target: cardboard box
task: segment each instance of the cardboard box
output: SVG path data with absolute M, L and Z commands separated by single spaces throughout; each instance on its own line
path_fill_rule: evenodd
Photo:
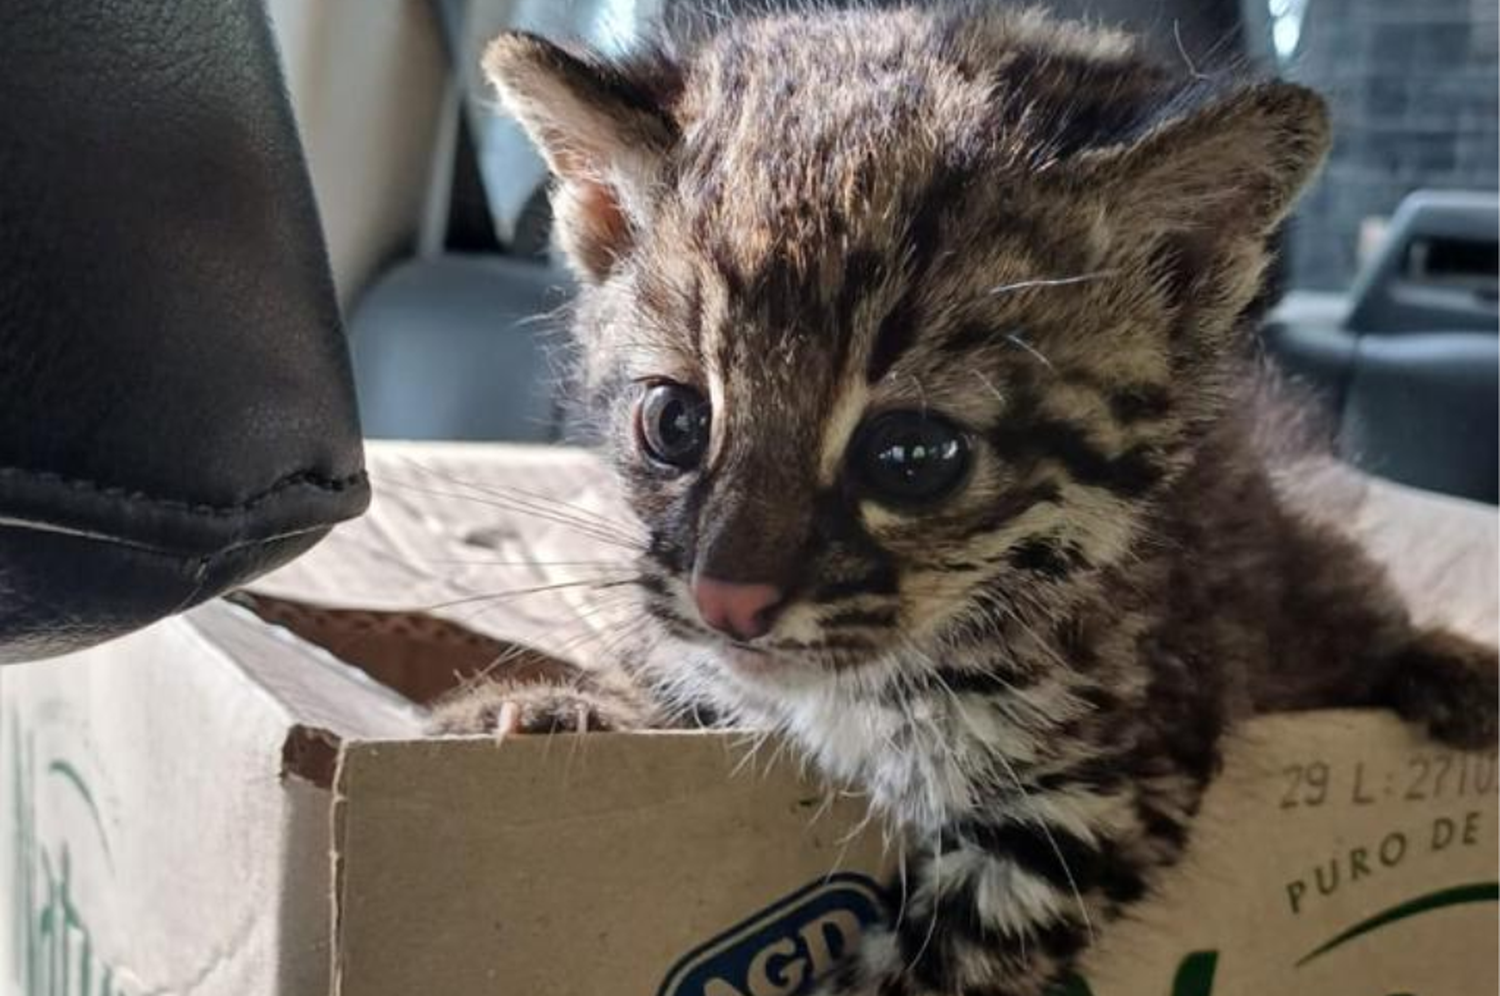
M 116 643 L 59 661 L 0 670 L 0 812 L 6 923 L 0 941 L 2 991 L 33 996 L 324 994 L 344 996 L 791 996 L 880 912 L 882 875 L 894 857 L 856 799 L 833 798 L 771 746 L 748 758 L 745 735 L 680 733 L 437 740 L 422 737 L 419 703 L 520 645 L 506 665 L 535 672 L 607 652 L 610 622 L 582 591 L 559 586 L 578 562 L 610 556 L 567 524 L 517 517 L 518 486 L 608 515 L 608 485 L 584 456 L 563 451 L 375 446 L 370 457 L 380 492 L 373 514 L 258 588 L 254 607 L 217 602 Z M 1134 922 L 1112 929 L 1072 996 L 1480 996 L 1497 991 L 1496 756 L 1459 754 L 1429 745 L 1389 716 L 1369 712 L 1265 717 L 1241 730 L 1206 804 L 1191 858 Z M 1398 561 L 1419 613 L 1494 639 L 1496 524 L 1492 511 L 1384 487 L 1350 489 L 1339 513 L 1381 555 Z M 483 595 L 520 586 L 536 593 L 497 601 Z

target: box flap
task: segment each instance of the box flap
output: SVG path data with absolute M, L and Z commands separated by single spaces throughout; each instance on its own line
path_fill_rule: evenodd
M 631 559 L 641 529 L 621 508 L 609 475 L 591 454 L 571 448 L 511 445 L 376 443 L 367 456 L 376 496 L 366 517 L 339 527 L 310 554 L 253 584 L 253 593 L 309 605 L 431 615 L 493 638 L 587 666 L 603 650 L 610 634 L 623 623 L 627 600 L 620 591 L 635 574 Z
M 327 652 L 283 629 L 267 625 L 248 610 L 223 601 L 209 603 L 187 614 L 185 621 L 208 643 L 231 660 L 259 689 L 277 703 L 291 727 L 320 730 L 336 738 L 389 738 L 421 735 L 423 715 L 412 703 Z

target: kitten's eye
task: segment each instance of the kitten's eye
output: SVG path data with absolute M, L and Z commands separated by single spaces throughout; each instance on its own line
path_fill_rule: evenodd
M 963 482 L 969 465 L 970 447 L 966 433 L 951 422 L 937 415 L 915 411 L 896 411 L 878 415 L 863 426 L 857 435 L 851 450 L 850 466 L 859 483 L 871 496 L 885 504 L 904 506 L 929 504 L 949 495 Z
M 650 387 L 637 408 L 638 432 L 644 449 L 649 457 L 660 463 L 683 469 L 694 467 L 701 459 L 709 440 L 710 408 L 705 399 L 695 390 L 680 384 L 666 383 Z

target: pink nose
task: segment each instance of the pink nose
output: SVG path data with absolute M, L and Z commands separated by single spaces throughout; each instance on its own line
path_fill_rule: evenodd
M 692 590 L 699 613 L 705 624 L 738 640 L 752 640 L 765 634 L 771 628 L 773 611 L 783 599 L 782 590 L 770 584 L 726 582 L 703 576 L 694 579 Z

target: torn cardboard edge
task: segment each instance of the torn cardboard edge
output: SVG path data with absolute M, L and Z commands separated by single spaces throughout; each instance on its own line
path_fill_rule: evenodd
M 318 788 L 331 790 L 335 781 L 342 745 L 341 739 L 326 729 L 297 724 L 290 728 L 282 747 L 280 778 L 297 777 Z
M 287 730 L 280 749 L 280 779 L 297 778 L 318 788 L 331 789 L 335 780 L 339 754 L 345 742 L 352 739 L 406 738 L 423 734 L 425 713 L 417 703 L 371 673 L 338 656 L 304 632 L 261 618 L 260 611 L 272 612 L 271 602 L 241 593 L 184 616 L 181 620 L 238 669 L 259 693 L 273 701 L 286 720 Z

